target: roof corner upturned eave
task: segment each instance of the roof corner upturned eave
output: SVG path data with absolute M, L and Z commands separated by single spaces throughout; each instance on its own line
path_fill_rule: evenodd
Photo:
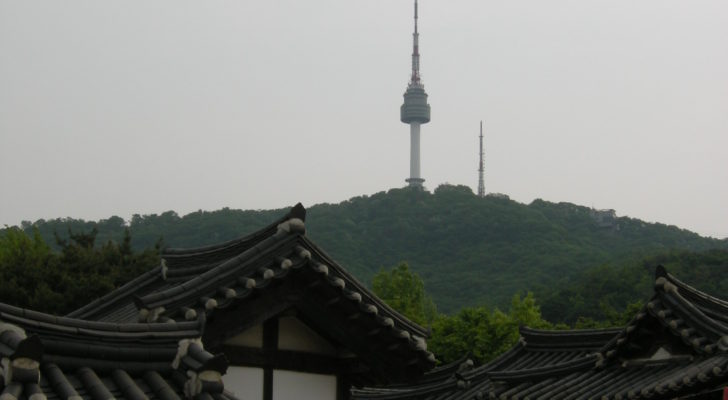
M 690 348 L 695 355 L 706 356 L 728 351 L 728 326 L 720 316 L 728 317 L 728 304 L 724 301 L 708 295 L 670 275 L 663 266 L 658 265 L 655 272 L 654 292 L 649 300 L 621 331 L 600 350 L 600 354 L 605 358 L 599 361 L 599 365 L 606 365 L 607 361 L 619 355 L 625 347 L 629 345 L 640 326 L 645 324 L 648 319 L 653 319 L 659 322 L 675 339 L 680 341 Z M 725 310 L 726 314 L 721 314 L 721 310 Z

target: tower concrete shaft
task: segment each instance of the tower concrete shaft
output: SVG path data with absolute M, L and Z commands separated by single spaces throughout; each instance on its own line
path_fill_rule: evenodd
M 484 174 L 484 162 L 483 139 L 483 123 L 484 122 L 480 121 L 480 133 L 479 140 L 480 138 L 479 167 L 479 173 L 478 196 L 480 197 L 485 197 Z
M 406 180 L 410 186 L 421 186 L 424 181 L 420 175 L 420 128 L 421 124 L 418 122 L 410 122 L 410 177 Z
M 430 106 L 427 102 L 427 95 L 422 84 L 419 71 L 420 63 L 419 44 L 418 21 L 418 5 L 417 0 L 414 1 L 414 30 L 413 37 L 412 70 L 411 77 L 404 95 L 404 102 L 400 109 L 400 117 L 401 121 L 410 125 L 410 134 L 411 138 L 410 145 L 410 177 L 406 180 L 410 186 L 417 187 L 421 187 L 424 181 L 421 177 L 420 172 L 420 126 L 430 121 Z

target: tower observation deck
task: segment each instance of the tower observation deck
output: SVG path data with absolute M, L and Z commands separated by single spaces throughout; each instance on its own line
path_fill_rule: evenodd
M 417 0 L 414 1 L 414 29 L 413 38 L 412 71 L 411 77 L 404 95 L 404 102 L 400 109 L 400 118 L 402 122 L 410 125 L 410 177 L 406 179 L 410 187 L 422 187 L 424 180 L 420 174 L 420 125 L 430 122 L 430 106 L 427 102 L 427 96 L 420 78 L 419 67 L 420 62 L 418 28 L 418 5 Z

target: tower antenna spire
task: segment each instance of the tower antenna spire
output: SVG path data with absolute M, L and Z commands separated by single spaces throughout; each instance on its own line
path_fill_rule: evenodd
M 485 197 L 484 176 L 484 162 L 483 139 L 483 122 L 481 119 L 480 124 L 480 135 L 479 137 L 480 141 L 479 164 L 479 174 L 478 195 L 480 197 Z
M 419 44 L 418 21 L 418 4 L 417 0 L 415 0 L 414 5 L 414 26 L 413 41 L 412 64 L 412 73 L 411 77 L 410 84 L 419 84 L 420 79 L 419 70 L 419 56 Z

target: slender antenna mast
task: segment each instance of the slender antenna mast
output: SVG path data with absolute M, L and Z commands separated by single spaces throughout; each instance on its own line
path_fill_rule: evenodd
M 485 197 L 484 176 L 484 162 L 483 139 L 483 123 L 481 119 L 480 124 L 480 133 L 479 140 L 480 138 L 479 169 L 479 173 L 478 196 L 480 197 Z
M 419 70 L 420 63 L 419 46 L 418 21 L 418 5 L 417 0 L 415 0 L 414 7 L 414 25 L 413 42 L 412 65 L 412 72 L 410 84 L 415 85 L 419 84 L 420 79 Z

